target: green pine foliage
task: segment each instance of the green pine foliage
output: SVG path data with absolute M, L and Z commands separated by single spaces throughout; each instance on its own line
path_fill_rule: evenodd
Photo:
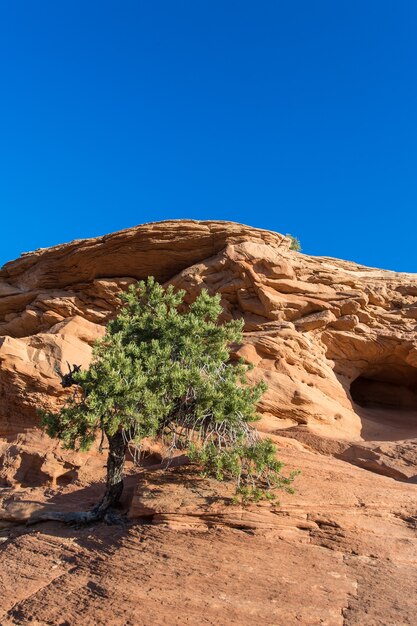
M 243 501 L 271 497 L 277 487 L 290 491 L 294 475 L 286 477 L 281 474 L 282 464 L 277 460 L 275 447 L 270 440 L 261 440 L 252 426 L 257 419 L 256 405 L 266 388 L 265 382 L 250 386 L 246 378 L 247 364 L 230 362 L 230 343 L 241 343 L 243 322 L 237 319 L 221 325 L 218 320 L 222 310 L 219 296 L 212 297 L 204 289 L 191 306 L 184 305 L 184 291 L 175 292 L 171 285 L 165 290 L 152 278 L 129 287 L 120 297 L 123 304 L 117 317 L 108 324 L 104 338 L 95 344 L 91 367 L 74 375 L 79 389 L 58 413 L 42 412 L 42 422 L 50 437 L 58 437 L 66 448 L 88 450 L 100 431 L 111 437 L 122 430 L 126 440 L 139 448 L 143 438 L 161 438 L 169 450 L 183 449 L 192 461 L 202 466 L 206 475 L 213 476 L 219 480 L 234 480 Z
M 302 250 L 300 240 L 296 237 L 288 233 L 285 236 L 291 240 L 291 242 L 290 249 L 294 251 L 300 251 Z

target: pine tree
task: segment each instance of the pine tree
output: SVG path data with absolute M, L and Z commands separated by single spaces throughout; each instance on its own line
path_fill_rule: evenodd
M 160 438 L 170 450 L 181 449 L 208 474 L 220 480 L 233 479 L 243 500 L 273 497 L 274 488 L 289 489 L 293 476 L 285 477 L 281 474 L 282 464 L 276 458 L 275 448 L 270 440 L 261 440 L 252 425 L 257 420 L 256 405 L 266 388 L 265 382 L 250 386 L 246 376 L 248 367 L 242 362 L 230 363 L 230 344 L 242 342 L 243 320 L 234 320 L 220 325 L 218 320 L 222 310 L 219 296 L 212 297 L 204 289 L 189 307 L 184 304 L 185 291 L 175 292 L 171 285 L 166 290 L 151 277 L 134 285 L 120 295 L 123 304 L 116 318 L 108 323 L 105 336 L 94 347 L 92 363 L 88 369 L 75 372 L 73 378 L 79 389 L 59 412 L 42 412 L 42 421 L 48 435 L 61 439 L 65 448 L 88 450 L 101 432 L 108 442 L 107 481 L 104 497 L 92 511 L 75 514 L 55 514 L 54 518 L 69 521 L 88 522 L 102 518 L 110 507 L 116 505 L 122 492 L 125 457 L 128 444 L 140 447 L 143 438 Z

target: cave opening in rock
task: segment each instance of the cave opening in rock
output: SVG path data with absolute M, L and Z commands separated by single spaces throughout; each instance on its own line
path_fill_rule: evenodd
M 351 383 L 350 390 L 352 400 L 361 407 L 402 411 L 417 411 L 417 369 L 405 363 L 393 361 L 370 365 Z

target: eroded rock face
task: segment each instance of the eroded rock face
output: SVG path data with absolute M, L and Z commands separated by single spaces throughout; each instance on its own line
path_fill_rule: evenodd
M 58 445 L 39 433 L 36 408 L 58 406 L 70 392 L 62 390 L 55 368 L 66 369 L 66 362 L 87 365 L 91 357 L 91 347 L 118 306 L 117 294 L 135 280 L 152 276 L 186 290 L 190 302 L 203 287 L 221 295 L 225 319 L 245 317 L 245 342 L 235 353 L 254 365 L 252 380 L 266 379 L 268 390 L 258 407 L 263 415 L 258 429 L 271 435 L 285 434 L 304 440 L 304 446 L 317 447 L 323 438 L 346 442 L 338 452 L 353 462 L 357 457 L 366 466 L 361 442 L 385 441 L 408 442 L 417 436 L 417 276 L 374 269 L 335 259 L 312 257 L 289 250 L 290 241 L 279 234 L 226 222 L 200 222 L 183 220 L 148 224 L 96 239 L 83 240 L 29 253 L 3 267 L 0 275 L 0 476 L 8 484 L 29 482 L 35 473 L 39 480 L 68 480 L 78 475 L 86 457 L 61 452 Z M 373 465 L 379 461 L 368 454 Z M 405 476 L 413 478 L 412 468 Z
M 97 483 L 81 489 L 75 485 L 48 495 L 46 505 L 39 501 L 40 490 L 0 490 L 0 623 L 5 626 L 20 624 L 59 624 L 64 619 L 71 625 L 157 626 L 191 624 L 250 626 L 255 624 L 318 626 L 414 625 L 417 551 L 415 500 L 417 486 L 373 474 L 339 460 L 301 449 L 301 444 L 287 438 L 287 446 L 279 451 L 288 469 L 302 467 L 294 495 L 279 493 L 280 507 L 262 503 L 243 508 L 230 503 L 231 485 L 206 479 L 189 467 L 179 466 L 164 471 L 154 468 L 127 478 L 127 491 L 135 489 L 129 520 L 125 525 L 97 525 L 84 528 L 65 527 L 55 523 L 19 527 L 46 506 L 54 510 L 87 509 L 100 495 Z

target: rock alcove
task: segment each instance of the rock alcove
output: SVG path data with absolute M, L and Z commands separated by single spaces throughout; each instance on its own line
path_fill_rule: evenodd
M 417 411 L 417 369 L 405 363 L 390 361 L 370 365 L 351 383 L 350 390 L 352 400 L 361 407 L 368 408 L 402 411 Z

